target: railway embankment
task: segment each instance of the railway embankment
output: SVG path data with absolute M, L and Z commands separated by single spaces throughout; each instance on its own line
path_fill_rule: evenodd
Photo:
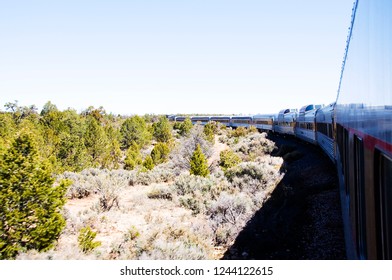
M 283 157 L 284 161 L 282 170 L 285 174 L 283 178 L 272 194 L 270 199 L 254 215 L 237 237 L 234 243 L 226 252 L 223 259 L 346 259 L 337 175 L 335 167 L 328 157 L 317 147 L 292 138 L 286 138 L 270 134 L 269 138 L 276 143 L 277 148 L 274 152 L 274 155 Z

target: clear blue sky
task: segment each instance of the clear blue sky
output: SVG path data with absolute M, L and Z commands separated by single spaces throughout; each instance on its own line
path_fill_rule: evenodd
M 124 114 L 165 113 L 274 113 L 285 107 L 298 108 L 308 103 L 329 103 L 335 101 L 353 0 L 285 0 L 281 1 L 259 0 L 74 0 L 55 1 L 51 0 L 0 0 L 0 102 L 1 110 L 6 102 L 18 100 L 20 105 L 37 105 L 40 109 L 49 99 L 61 109 L 71 107 L 79 111 L 90 106 L 102 106 L 109 112 Z

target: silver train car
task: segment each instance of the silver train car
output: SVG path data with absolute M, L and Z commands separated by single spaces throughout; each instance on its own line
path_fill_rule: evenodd
M 230 126 L 231 118 L 230 116 L 212 116 L 211 118 L 210 116 L 210 121 L 211 121 L 215 122 L 220 123 L 226 126 Z
M 284 109 L 279 112 L 277 117 L 274 122 L 274 131 L 278 133 L 283 134 L 294 135 L 294 129 L 297 117 L 298 117 L 298 110 L 296 109 Z
M 334 109 L 335 103 L 331 104 L 317 110 L 316 115 L 316 135 L 317 143 L 324 151 L 333 162 L 335 161 L 334 136 L 334 129 L 333 125 L 334 115 Z
M 336 141 L 336 163 L 339 179 L 347 250 L 349 258 L 358 259 L 392 259 L 392 67 L 392 2 L 388 0 L 357 0 L 354 6 L 351 26 L 342 69 L 335 111 Z
M 192 123 L 192 124 L 201 123 L 199 124 L 204 125 L 208 123 L 209 121 L 210 123 L 210 117 L 208 116 L 194 116 L 190 118 Z
M 294 132 L 296 137 L 313 144 L 317 144 L 316 135 L 316 125 L 315 118 L 317 110 L 321 108 L 323 106 L 321 105 L 317 105 L 311 104 L 302 107 L 297 118 Z
M 254 115 L 253 118 L 253 126 L 254 126 L 258 129 L 264 131 L 273 131 L 274 120 L 274 116 L 272 115 Z
M 249 127 L 249 126 L 253 125 L 253 117 L 251 116 L 232 116 L 230 126 L 234 128 L 241 127 Z

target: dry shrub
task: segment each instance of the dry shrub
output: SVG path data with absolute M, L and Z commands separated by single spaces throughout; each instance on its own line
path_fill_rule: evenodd
M 58 180 L 64 179 L 68 179 L 72 181 L 72 185 L 68 188 L 66 196 L 70 199 L 78 198 L 80 199 L 88 196 L 99 191 L 96 186 L 100 186 L 98 182 L 104 178 L 107 178 L 112 183 L 116 185 L 126 186 L 133 176 L 134 172 L 123 170 L 116 170 L 100 169 L 90 168 L 86 169 L 79 173 L 71 172 L 66 172 L 58 176 Z
M 163 259 L 168 260 L 179 260 L 177 259 L 194 260 L 211 259 L 213 250 L 212 242 L 207 241 L 212 239 L 209 231 L 200 231 L 192 227 L 181 225 L 161 225 L 162 227 L 158 229 L 142 242 L 139 243 L 139 254 L 138 259 L 150 260 L 152 259 L 159 260 Z
M 246 137 L 240 138 L 239 142 L 232 148 L 235 152 L 239 153 L 243 161 L 250 161 L 254 160 L 258 157 L 261 157 L 271 153 L 275 148 L 275 144 L 271 141 L 266 138 L 266 133 L 255 133 L 247 135 Z
M 171 156 L 174 166 L 182 170 L 190 170 L 190 160 L 197 146 L 200 145 L 203 153 L 207 159 L 212 155 L 212 144 L 205 139 L 205 135 L 203 131 L 203 127 L 199 125 L 195 125 L 192 129 L 187 137 L 183 139 L 183 141 L 176 147 L 172 150 Z
M 173 181 L 175 177 L 175 173 L 173 172 L 173 168 L 172 164 L 168 163 L 166 163 L 155 167 L 155 168 L 146 172 L 134 172 L 135 176 L 134 176 L 130 179 L 129 183 L 131 186 L 138 185 L 150 185 L 154 183 L 164 183 Z
M 229 189 L 229 184 L 224 176 L 217 177 L 213 176 L 206 178 L 204 177 L 186 174 L 181 174 L 175 181 L 173 187 L 174 193 L 177 195 L 180 205 L 186 208 L 191 210 L 194 215 L 201 213 L 205 213 L 208 206 L 212 201 L 219 197 L 220 193 Z
M 227 245 L 234 240 L 236 236 L 245 224 L 253 214 L 253 202 L 249 196 L 244 193 L 234 194 L 230 194 L 223 192 L 219 198 L 211 204 L 208 210 L 208 215 L 211 226 L 215 234 L 215 241 L 216 245 Z
M 151 191 L 147 193 L 147 197 L 151 199 L 161 199 L 172 200 L 173 196 L 172 191 L 169 187 L 165 186 L 155 186 Z

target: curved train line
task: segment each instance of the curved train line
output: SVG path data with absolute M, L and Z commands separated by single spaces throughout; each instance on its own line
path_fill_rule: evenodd
M 351 259 L 392 259 L 392 253 L 392 2 L 388 0 L 358 0 L 354 2 L 351 21 L 341 72 L 336 102 L 326 106 L 312 104 L 304 106 L 299 110 L 290 108 L 281 110 L 277 115 L 225 116 L 191 117 L 192 122 L 205 124 L 211 121 L 219 122 L 233 128 L 254 126 L 260 130 L 273 132 L 285 135 L 292 135 L 315 145 L 319 145 L 335 164 L 339 179 L 342 211 L 345 233 L 347 256 Z M 184 121 L 184 116 L 168 116 L 172 121 Z

